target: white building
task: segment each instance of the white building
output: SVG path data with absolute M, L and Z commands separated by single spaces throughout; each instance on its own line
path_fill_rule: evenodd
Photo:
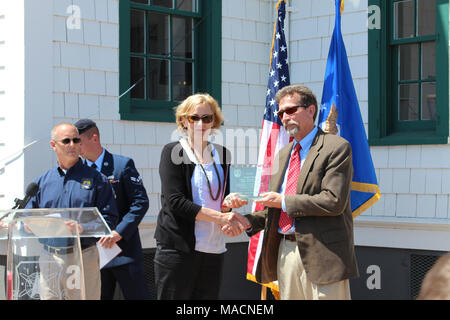
M 162 146 L 177 137 L 171 109 L 180 98 L 191 92 L 207 91 L 220 100 L 225 119 L 223 131 L 241 129 L 247 132 L 260 130 L 264 109 L 276 0 L 178 0 L 178 10 L 172 9 L 172 1 L 120 0 L 0 0 L 0 209 L 12 208 L 14 198 L 21 198 L 27 185 L 35 178 L 56 164 L 56 158 L 49 146 L 50 130 L 54 124 L 64 121 L 73 122 L 80 118 L 91 118 L 97 122 L 105 145 L 110 151 L 132 157 L 141 174 L 150 199 L 150 208 L 141 226 L 142 241 L 148 250 L 154 247 L 153 230 L 160 207 L 159 157 Z M 382 197 L 377 203 L 355 220 L 355 237 L 361 277 L 352 284 L 354 298 L 414 298 L 424 273 L 439 255 L 450 250 L 450 226 L 449 65 L 449 21 L 448 0 L 346 0 L 342 20 L 342 31 L 361 111 L 367 130 Z M 330 40 L 334 25 L 334 0 L 288 0 L 286 24 L 291 83 L 302 83 L 311 88 L 320 101 Z M 229 245 L 228 260 L 244 269 L 225 273 L 232 283 L 245 287 L 243 294 L 253 294 L 256 288 L 234 275 L 245 277 L 245 252 L 248 239 L 242 236 Z M 256 150 L 256 145 L 238 145 L 249 154 Z M 223 297 L 233 298 L 225 285 Z M 136 86 L 118 100 L 137 81 Z

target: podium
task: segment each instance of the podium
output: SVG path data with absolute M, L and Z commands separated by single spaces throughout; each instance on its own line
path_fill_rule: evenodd
M 58 208 L 46 209 L 28 209 L 0 211 L 0 216 L 6 216 L 2 221 L 3 227 L 0 228 L 0 240 L 7 240 L 6 291 L 6 298 L 12 300 L 85 300 L 85 290 L 82 247 L 83 240 L 93 240 L 84 238 L 98 238 L 111 235 L 111 230 L 97 208 L 78 208 L 62 209 Z

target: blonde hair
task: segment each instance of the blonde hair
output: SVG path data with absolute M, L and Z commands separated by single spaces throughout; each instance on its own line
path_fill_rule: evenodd
M 197 93 L 186 98 L 182 103 L 175 107 L 175 111 L 176 121 L 178 128 L 182 133 L 185 129 L 183 123 L 184 118 L 192 112 L 196 106 L 201 104 L 205 104 L 209 105 L 214 115 L 213 125 L 212 128 L 216 129 L 220 128 L 222 121 L 223 123 L 224 118 L 218 103 L 212 96 L 207 93 Z

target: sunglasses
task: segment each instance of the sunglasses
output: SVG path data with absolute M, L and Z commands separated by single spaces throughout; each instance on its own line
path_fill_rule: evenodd
M 53 140 L 56 142 L 60 142 L 65 145 L 71 144 L 70 143 L 72 140 L 73 144 L 77 144 L 81 142 L 81 139 L 79 138 L 75 138 L 71 139 L 69 138 L 64 138 L 66 139 L 58 140 Z
M 310 105 L 300 105 L 296 106 L 293 106 L 288 108 L 284 110 L 280 110 L 277 112 L 277 116 L 281 119 L 283 118 L 284 114 L 285 113 L 289 115 L 291 115 L 297 111 L 297 109 L 302 107 L 306 109 Z
M 189 122 L 189 123 L 193 123 L 202 120 L 203 123 L 210 123 L 213 121 L 214 117 L 213 113 L 212 114 L 200 116 L 196 115 L 190 115 L 186 116 L 186 117 Z

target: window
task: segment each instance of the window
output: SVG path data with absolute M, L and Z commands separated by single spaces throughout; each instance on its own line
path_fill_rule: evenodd
M 448 23 L 449 19 L 448 0 L 394 0 L 384 1 L 369 1 L 369 6 L 374 5 L 380 8 L 381 18 L 380 28 L 369 29 L 369 141 L 370 145 L 447 144 L 449 134 L 449 76 L 448 53 Z
M 174 121 L 173 107 L 177 105 L 188 96 L 196 92 L 208 92 L 220 102 L 221 94 L 221 0 L 121 0 L 119 4 L 120 16 L 120 47 L 119 51 L 120 59 L 119 65 L 120 79 L 120 114 L 122 120 L 132 120 L 170 122 Z

